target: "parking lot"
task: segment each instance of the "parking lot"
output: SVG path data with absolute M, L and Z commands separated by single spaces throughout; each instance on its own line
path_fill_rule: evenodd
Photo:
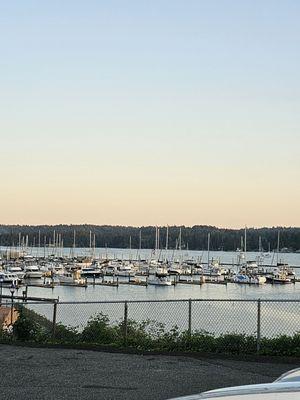
M 18 399 L 28 400 L 59 399 L 89 399 L 166 399 L 181 395 L 198 393 L 203 391 L 225 386 L 256 383 L 270 382 L 287 370 L 297 367 L 297 365 L 289 364 L 248 362 L 206 358 L 198 359 L 180 356 L 138 355 L 79 350 L 19 347 L 4 345 L 0 345 L 1 369 L 0 379 L 1 391 L 1 399 L 13 400 Z

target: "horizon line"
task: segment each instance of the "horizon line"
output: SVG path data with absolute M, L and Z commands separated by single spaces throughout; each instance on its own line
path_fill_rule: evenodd
M 119 227 L 134 228 L 139 229 L 152 227 L 155 228 L 186 228 L 203 227 L 220 229 L 235 230 L 254 229 L 300 229 L 300 226 L 287 226 L 279 225 L 265 226 L 267 225 L 261 226 L 249 226 L 245 225 L 241 227 L 235 227 L 221 226 L 202 224 L 186 225 L 182 224 L 174 225 L 166 224 L 160 225 L 156 224 L 152 225 L 131 225 L 109 224 L 82 223 L 67 223 L 45 224 L 1 224 L 0 222 L 0 227 L 55 227 L 59 226 L 76 227 L 76 226 L 81 227 L 85 226 L 102 227 Z

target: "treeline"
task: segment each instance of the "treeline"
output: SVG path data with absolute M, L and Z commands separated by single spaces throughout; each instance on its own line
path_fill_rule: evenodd
M 0 246 L 42 246 L 52 246 L 77 247 L 86 247 L 90 246 L 116 248 L 155 248 L 156 236 L 156 226 L 141 227 L 97 225 L 57 225 L 53 226 L 45 225 L 36 226 L 22 225 L 0 225 Z M 180 241 L 182 249 L 203 250 L 207 248 L 208 232 L 211 236 L 210 245 L 211 250 L 233 251 L 243 246 L 244 229 L 225 229 L 212 226 L 203 226 L 198 225 L 191 227 L 168 226 L 168 248 L 173 249 L 178 248 Z M 278 232 L 280 232 L 280 249 L 284 251 L 296 251 L 300 249 L 300 228 L 286 227 L 275 227 L 271 228 L 247 228 L 247 251 L 257 251 L 260 247 L 265 251 L 276 250 L 278 241 Z M 166 245 L 167 227 L 159 227 L 159 247 L 163 249 Z M 179 239 L 181 230 L 181 242 Z

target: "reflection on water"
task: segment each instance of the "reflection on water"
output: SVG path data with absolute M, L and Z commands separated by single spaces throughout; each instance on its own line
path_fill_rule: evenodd
M 247 285 L 228 283 L 227 285 L 206 283 L 202 285 L 192 285 L 178 284 L 175 286 L 143 286 L 122 284 L 117 287 L 95 285 L 91 285 L 86 288 L 81 287 L 57 286 L 53 289 L 49 288 L 33 287 L 28 287 L 28 296 L 52 298 L 58 298 L 62 301 L 89 301 L 122 300 L 138 300 L 181 299 L 251 299 L 300 299 L 300 283 L 285 285 L 274 285 L 270 284 L 258 285 Z M 3 288 L 3 294 L 10 294 L 9 288 Z M 16 293 L 17 296 L 22 294 L 22 287 Z

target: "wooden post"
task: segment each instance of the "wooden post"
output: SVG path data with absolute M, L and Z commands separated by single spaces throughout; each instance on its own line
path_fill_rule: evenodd
M 28 289 L 28 285 L 26 283 L 25 288 L 25 289 L 22 293 L 23 297 L 23 301 L 26 302 L 27 300 Z

